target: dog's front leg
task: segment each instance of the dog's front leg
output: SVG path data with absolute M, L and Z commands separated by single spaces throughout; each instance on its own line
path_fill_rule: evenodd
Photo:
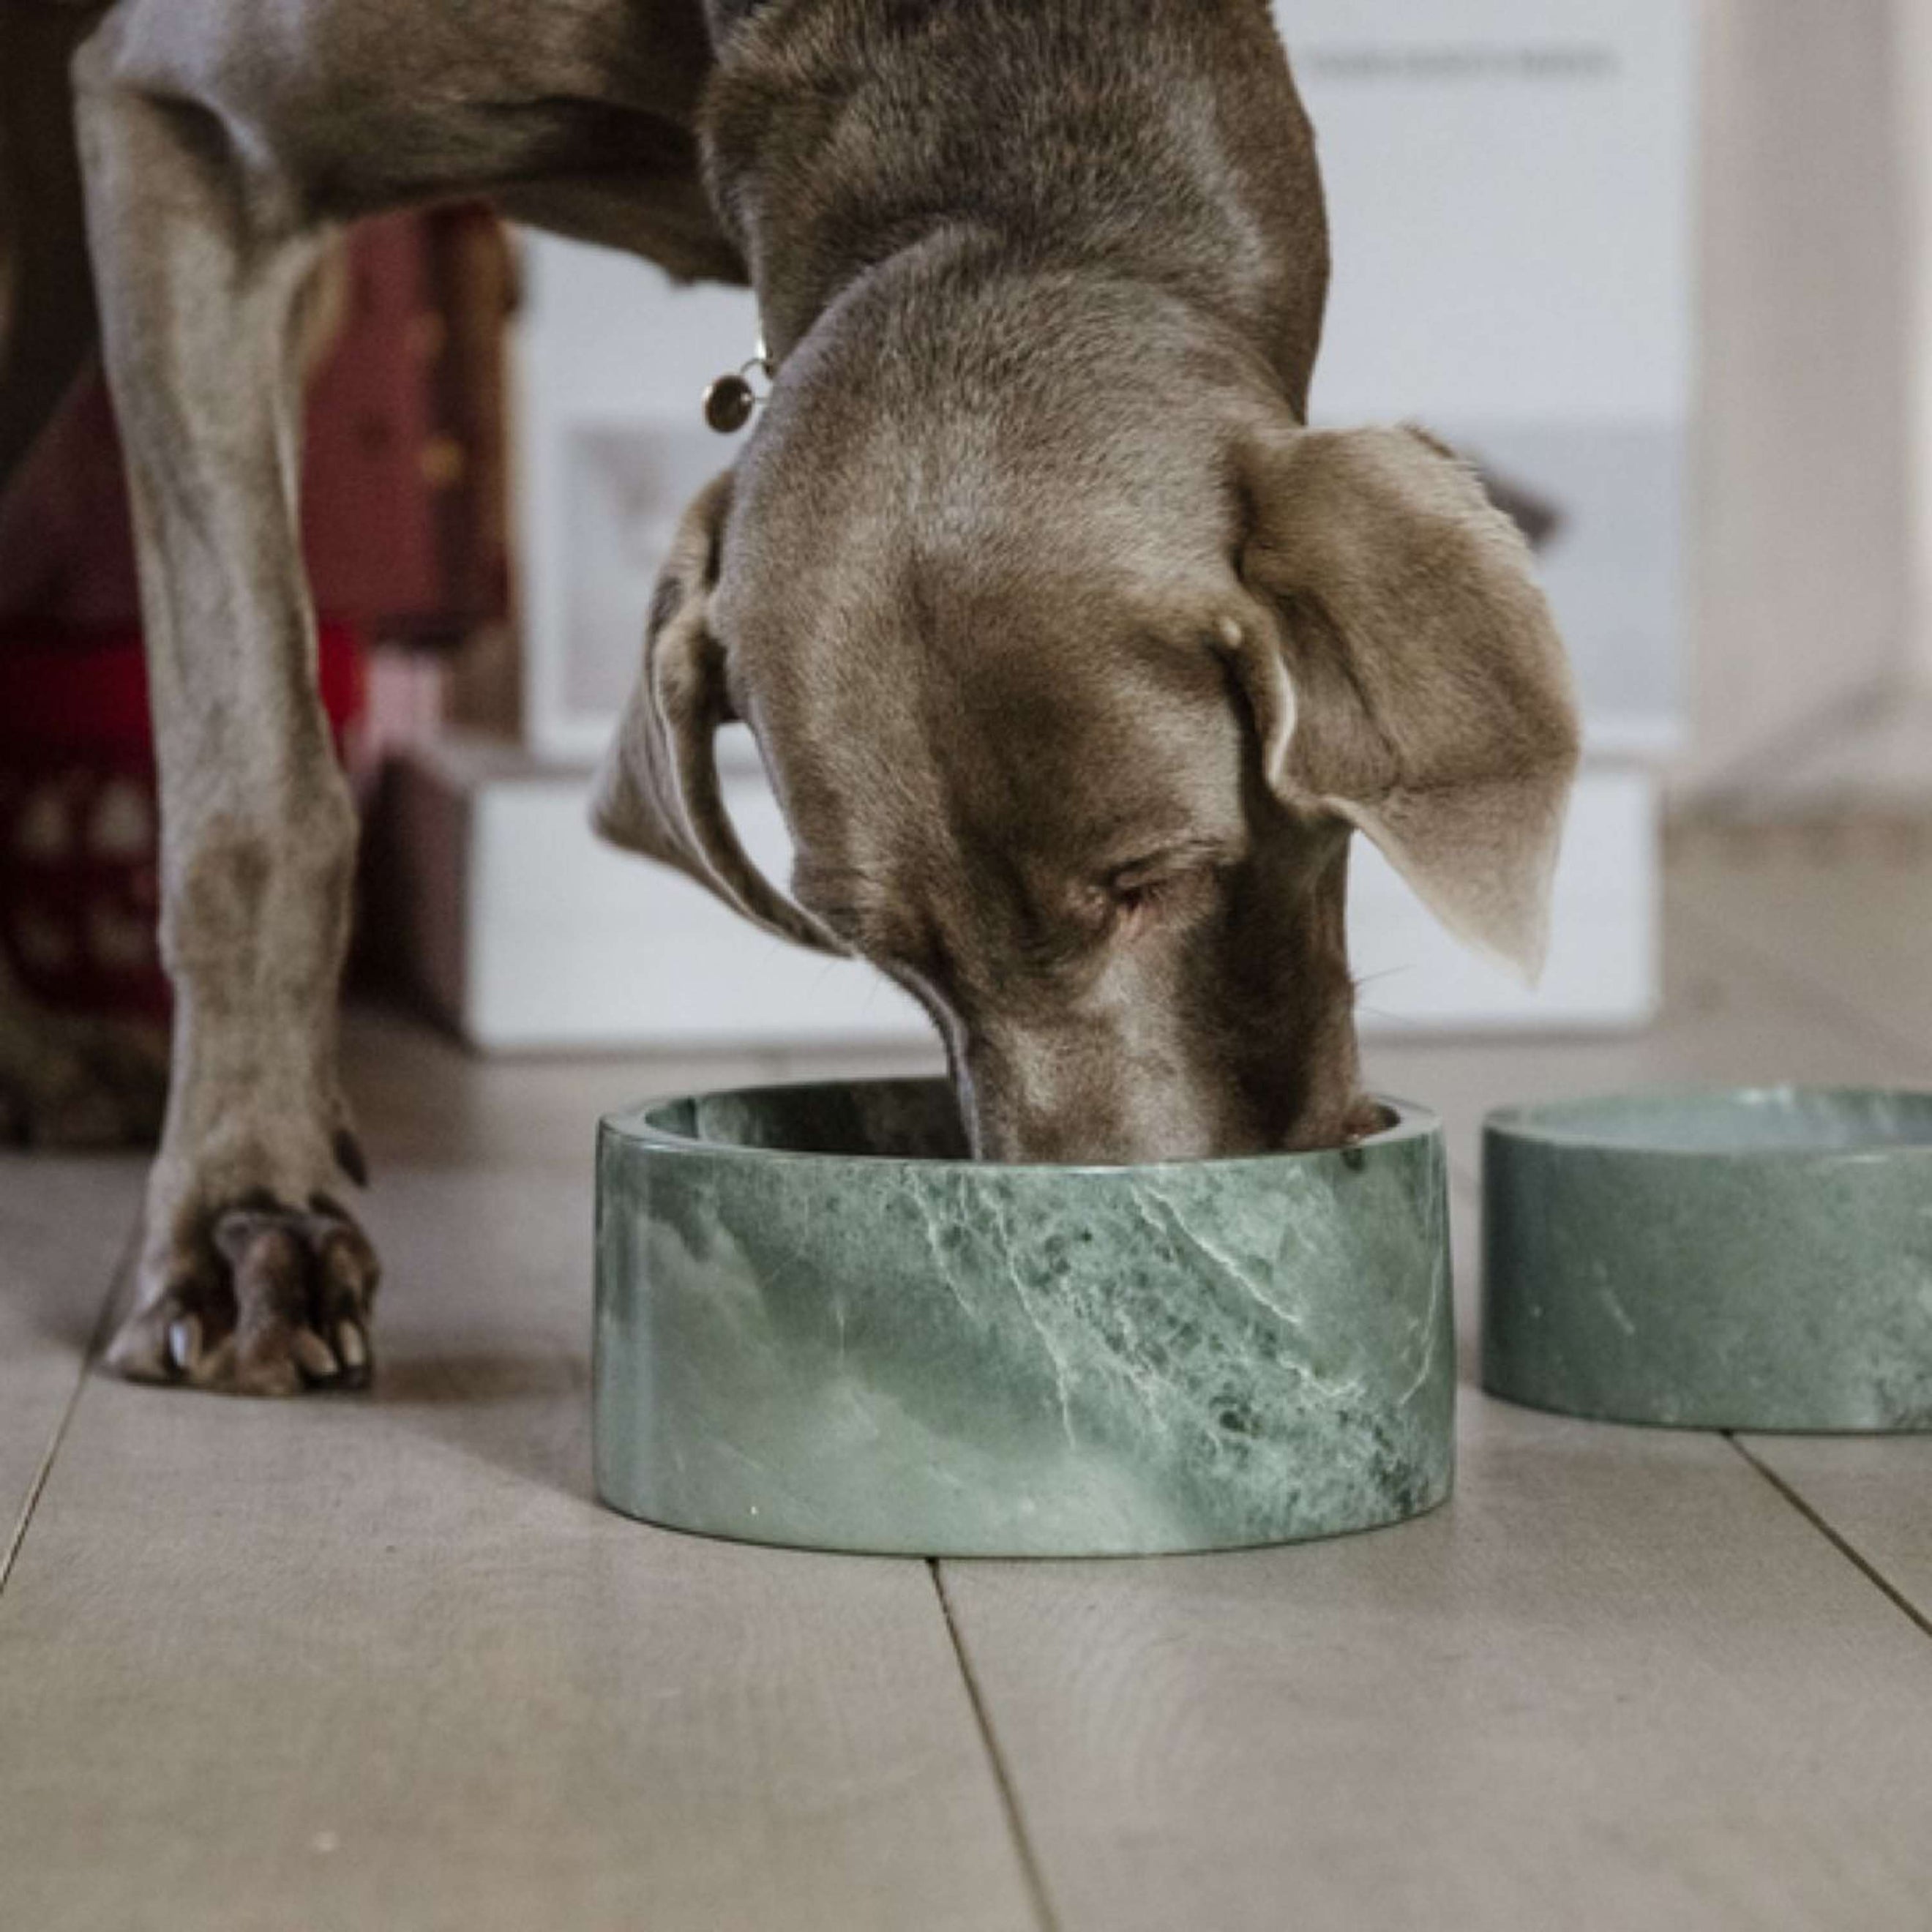
M 336 1001 L 349 922 L 356 832 L 352 806 L 334 760 L 316 684 L 314 627 L 301 564 L 296 503 L 299 424 L 296 323 L 320 243 L 272 166 L 213 110 L 136 83 L 122 54 L 122 15 L 82 50 L 76 68 L 88 208 L 108 369 L 124 439 L 139 545 L 163 806 L 163 952 L 177 995 L 172 1084 L 162 1144 L 151 1180 L 137 1300 L 109 1356 L 127 1376 L 264 1394 L 365 1381 L 375 1257 L 339 1198 L 361 1166 L 336 1073 Z

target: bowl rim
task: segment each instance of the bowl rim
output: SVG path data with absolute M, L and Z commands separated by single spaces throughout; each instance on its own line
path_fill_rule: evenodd
M 1758 1084 L 1640 1088 L 1508 1104 L 1492 1109 L 1484 1118 L 1484 1139 L 1633 1160 L 1807 1166 L 1932 1159 L 1932 1088 L 1769 1081 Z M 1835 1144 L 1802 1142 L 1688 1146 L 1659 1139 L 1617 1138 L 1588 1126 L 1558 1125 L 1554 1117 L 1588 1110 L 1603 1117 L 1673 1105 L 1725 1108 L 1738 1113 L 1769 1102 L 1836 1101 L 1910 1102 L 1925 1110 L 1928 1126 L 1924 1139 L 1870 1138 Z
M 758 1082 L 651 1098 L 601 1116 L 598 1136 L 656 1153 L 767 1162 L 807 1163 L 862 1170 L 906 1169 L 926 1174 L 1058 1175 L 1095 1178 L 1282 1168 L 1284 1164 L 1366 1156 L 1372 1150 L 1420 1139 L 1442 1140 L 1442 1120 L 1434 1109 L 1400 1096 L 1375 1091 L 1370 1096 L 1396 1113 L 1394 1124 L 1350 1147 L 1118 1165 L 981 1162 L 956 1158 L 922 1159 L 902 1155 L 828 1152 L 813 1150 L 762 1148 L 703 1139 L 662 1126 L 650 1117 L 662 1109 L 685 1102 L 779 1092 L 840 1091 L 856 1088 L 945 1084 L 944 1074 Z

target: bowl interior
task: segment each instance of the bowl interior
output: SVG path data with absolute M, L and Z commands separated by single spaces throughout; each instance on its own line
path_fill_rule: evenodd
M 970 1154 L 952 1088 L 941 1078 L 909 1078 L 778 1086 L 718 1092 L 673 1100 L 646 1108 L 642 1120 L 651 1130 L 712 1145 L 814 1155 L 919 1160 L 965 1160 Z
M 1514 1137 L 1575 1145 L 1689 1154 L 1817 1154 L 1932 1148 L 1932 1094 L 1864 1089 L 1814 1089 L 1786 1087 L 1709 1093 L 1628 1094 L 1503 1109 L 1490 1117 L 1492 1129 Z
M 973 1164 L 953 1089 L 944 1078 L 848 1081 L 747 1088 L 679 1097 L 614 1118 L 606 1124 L 621 1134 L 642 1130 L 645 1136 L 713 1148 L 767 1152 L 786 1156 Z M 1434 1115 L 1408 1102 L 1382 1102 L 1383 1130 L 1365 1145 L 1432 1132 L 1437 1125 Z M 1227 1162 L 1190 1162 L 1177 1166 L 1214 1166 L 1316 1159 L 1319 1155 L 1276 1154 L 1233 1157 Z M 1070 1168 L 1065 1172 L 1120 1171 Z

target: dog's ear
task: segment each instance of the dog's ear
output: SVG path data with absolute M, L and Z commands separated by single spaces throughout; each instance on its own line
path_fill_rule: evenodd
M 1288 802 L 1340 815 L 1368 835 L 1452 933 L 1534 981 L 1546 953 L 1550 892 L 1580 745 L 1572 683 L 1562 645 L 1519 530 L 1488 501 L 1474 476 L 1442 446 L 1413 430 L 1271 434 L 1245 455 L 1242 487 L 1249 519 L 1240 564 L 1248 596 L 1225 637 L 1255 716 L 1270 787 Z
M 743 916 L 782 937 L 824 952 L 844 951 L 827 929 L 772 886 L 746 855 L 725 811 L 715 754 L 716 731 L 734 717 L 728 686 L 726 652 L 709 622 L 733 479 L 728 471 L 702 490 L 685 512 L 662 568 L 651 605 L 641 671 L 594 787 L 592 826 L 607 840 L 681 869 Z

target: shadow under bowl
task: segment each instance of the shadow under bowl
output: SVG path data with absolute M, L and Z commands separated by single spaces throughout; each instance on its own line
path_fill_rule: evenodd
M 1149 1554 L 1272 1544 L 1369 1528 L 1422 1514 L 1445 1498 L 1453 1480 L 1454 1370 L 1444 1162 L 1439 1123 L 1423 1108 L 1391 1101 L 1388 1130 L 1352 1150 L 1132 1168 L 978 1164 L 963 1158 L 956 1104 L 944 1082 L 897 1081 L 746 1090 L 672 1100 L 607 1118 L 599 1138 L 595 1396 L 597 1488 L 607 1504 L 658 1525 L 763 1543 L 916 1556 L 1068 1556 Z
M 1795 1432 L 1894 1432 L 1932 1428 L 1932 1094 L 1780 1087 L 1725 1092 L 1635 1094 L 1499 1110 L 1486 1122 L 1483 1376 L 1490 1392 L 1531 1406 L 1593 1419 L 1677 1426 Z

